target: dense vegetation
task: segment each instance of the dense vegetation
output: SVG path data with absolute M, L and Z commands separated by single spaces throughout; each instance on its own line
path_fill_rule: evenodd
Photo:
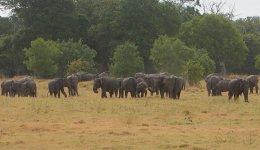
M 260 17 L 250 17 L 234 21 L 224 14 L 202 14 L 196 9 L 200 6 L 198 0 L 165 1 L 153 0 L 44 0 L 0 0 L 0 4 L 7 9 L 12 9 L 12 14 L 9 18 L 0 17 L 0 75 L 11 76 L 18 74 L 29 74 L 44 77 L 64 76 L 77 71 L 99 72 L 108 70 L 118 76 L 127 76 L 139 71 L 150 73 L 153 72 L 166 71 L 178 75 L 183 75 L 189 78 L 196 77 L 196 81 L 206 74 L 211 72 L 248 73 L 256 73 L 259 68 L 260 46 Z

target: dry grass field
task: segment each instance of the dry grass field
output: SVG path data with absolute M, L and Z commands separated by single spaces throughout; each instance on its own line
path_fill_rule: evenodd
M 112 150 L 117 150 L 138 149 L 143 150 L 160 149 L 184 149 L 197 150 L 232 149 L 236 150 L 255 149 L 260 149 L 260 95 L 250 94 L 249 99 L 250 103 L 244 103 L 242 96 L 238 102 L 227 101 L 227 92 L 221 97 L 208 97 L 204 85 L 199 88 L 195 87 L 189 87 L 181 93 L 181 100 L 161 99 L 157 96 L 149 97 L 138 99 L 108 99 L 101 99 L 99 94 L 92 93 L 92 82 L 86 82 L 80 83 L 79 93 L 79 97 L 60 98 L 60 99 L 47 96 L 47 80 L 37 80 L 38 88 L 38 98 L 12 98 L 0 96 L 0 149 L 7 150 L 17 149 L 34 150 L 54 150 L 59 149 L 66 150 L 70 149 L 75 150 L 97 149 Z

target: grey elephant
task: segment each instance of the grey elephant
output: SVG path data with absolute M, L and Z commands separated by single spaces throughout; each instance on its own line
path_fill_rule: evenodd
M 168 97 L 172 98 L 176 97 L 175 98 L 177 97 L 173 95 L 177 93 L 175 92 L 174 94 L 174 91 L 176 91 L 176 87 L 177 77 L 173 76 L 168 76 L 170 77 L 165 77 L 162 82 L 162 87 L 160 89 L 161 98 L 165 98 L 164 97 L 165 92 L 167 96 L 168 94 Z
M 78 85 L 79 81 L 78 76 L 77 76 L 73 74 L 74 75 L 71 75 L 67 77 L 68 85 L 71 85 L 67 87 L 70 87 L 68 88 L 69 96 L 78 96 L 79 95 L 78 92 Z
M 207 89 L 208 93 L 208 96 L 213 95 L 211 96 L 216 96 L 217 95 L 216 90 L 216 85 L 217 85 L 219 81 L 223 80 L 223 78 L 218 76 L 212 76 L 208 78 L 206 84 Z
M 204 79 L 206 83 L 207 83 L 210 78 L 210 77 L 215 76 L 221 77 L 222 78 L 221 74 L 219 73 L 212 73 L 208 75 L 204 78 Z
M 230 81 L 231 80 L 220 80 L 217 84 L 215 88 L 216 90 L 216 95 L 222 95 L 222 92 L 228 92 L 229 88 L 228 90 L 228 85 Z
M 147 92 L 148 86 L 146 82 L 144 81 L 139 82 L 137 83 L 136 92 L 137 97 L 142 97 L 147 96 Z
M 21 96 L 32 96 L 32 97 L 36 96 L 36 93 L 33 92 L 36 92 L 36 84 L 31 77 L 26 77 L 24 78 L 23 78 L 19 80 L 14 81 L 11 86 L 10 90 L 11 92 L 11 96 L 15 97 L 14 96 L 16 95 Z
M 176 85 L 174 86 L 176 86 L 174 92 L 174 97 L 172 98 L 177 97 L 175 98 L 180 99 L 181 91 L 185 89 L 186 83 L 185 79 L 181 77 L 177 77 L 176 81 Z
M 167 77 L 168 77 L 168 76 L 160 74 L 147 74 L 144 78 L 144 79 L 148 86 L 148 89 L 150 92 L 152 96 L 155 91 L 156 95 L 159 95 L 159 93 L 163 83 L 162 83 L 164 78 Z
M 90 81 L 96 79 L 94 78 L 98 78 L 98 74 L 89 73 L 85 72 L 78 72 L 73 74 L 73 75 L 77 76 L 79 81 L 79 82 L 86 81 Z
M 137 74 L 136 72 L 134 76 L 137 80 L 139 78 L 143 78 L 147 75 L 145 73 L 141 72 L 137 72 Z
M 9 96 L 7 95 L 11 96 L 11 86 L 14 81 L 15 80 L 4 80 L 1 84 L 1 95 L 4 96 Z
M 63 97 L 67 97 L 67 95 L 65 91 L 64 92 L 64 87 L 68 87 L 69 90 L 70 88 L 70 86 L 67 78 L 55 78 L 57 79 L 53 79 L 48 82 L 48 89 L 51 96 L 54 95 L 56 97 L 57 95 L 59 99 L 60 97 L 60 93 L 61 93 L 65 96 Z
M 110 72 L 106 71 L 104 72 L 103 72 L 99 74 L 98 75 L 99 78 L 105 77 L 109 77 L 109 73 Z
M 36 84 L 34 80 L 28 80 L 24 82 L 23 82 L 21 86 L 21 95 L 24 96 L 36 97 L 37 95 L 37 88 Z
M 249 83 L 250 94 L 251 93 L 253 93 L 253 88 L 255 87 L 256 92 L 258 95 L 258 75 L 250 75 L 246 77 L 246 79 Z
M 230 101 L 230 99 L 234 96 L 234 100 L 236 100 L 240 97 L 238 96 L 243 93 L 244 97 L 244 101 L 247 102 L 248 102 L 248 96 L 249 82 L 247 80 L 239 79 L 233 79 L 229 82 L 228 86 L 229 90 L 228 96 Z
M 112 98 L 114 93 L 117 98 L 118 94 L 118 93 L 121 87 L 121 80 L 115 78 L 111 78 L 105 77 L 103 78 L 97 78 L 94 80 L 93 89 L 94 93 L 98 93 L 98 89 L 101 88 L 101 98 L 107 98 L 106 92 L 109 92 L 110 96 L 110 98 Z
M 122 91 L 124 94 L 125 98 L 127 98 L 128 94 L 129 91 L 130 93 L 132 98 L 135 97 L 136 97 L 136 93 L 137 81 L 135 78 L 131 77 L 128 77 L 123 79 L 121 89 L 122 87 Z

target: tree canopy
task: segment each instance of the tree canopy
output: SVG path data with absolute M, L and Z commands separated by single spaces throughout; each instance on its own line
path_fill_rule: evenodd
M 7 17 L 0 17 L 0 75 L 13 76 L 17 74 L 31 74 L 33 69 L 22 63 L 28 60 L 27 54 L 23 49 L 30 49 L 32 41 L 40 38 L 45 41 L 51 41 L 57 45 L 60 53 L 55 60 L 58 69 L 51 76 L 64 76 L 69 72 L 73 72 L 79 70 L 88 70 L 100 72 L 106 71 L 111 68 L 110 64 L 115 64 L 115 52 L 119 47 L 134 50 L 142 60 L 143 64 L 142 70 L 147 73 L 152 73 L 158 71 L 167 71 L 183 75 L 185 66 L 190 69 L 198 67 L 187 62 L 196 62 L 196 64 L 203 68 L 203 75 L 216 71 L 221 71 L 221 66 L 229 72 L 250 73 L 257 73 L 258 71 L 255 66 L 256 61 L 255 56 L 260 54 L 260 21 L 259 17 L 250 17 L 236 20 L 232 20 L 224 14 L 219 13 L 215 14 L 201 14 L 198 8 L 202 7 L 199 0 L 91 0 L 0 0 L 0 5 L 4 8 L 12 10 L 11 16 Z M 131 43 L 132 48 L 129 48 L 126 43 Z

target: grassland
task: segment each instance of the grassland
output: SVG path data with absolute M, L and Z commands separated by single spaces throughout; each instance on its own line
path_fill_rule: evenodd
M 242 98 L 237 102 L 227 100 L 227 93 L 224 93 L 222 97 L 208 97 L 204 85 L 199 88 L 195 87 L 189 87 L 181 93 L 181 100 L 161 99 L 157 96 L 138 99 L 101 99 L 99 94 L 94 94 L 91 90 L 91 82 L 80 83 L 79 93 L 80 97 L 74 97 L 57 99 L 47 96 L 47 80 L 37 80 L 38 88 L 38 98 L 18 98 L 0 97 L 0 149 L 8 150 L 17 149 L 35 150 L 39 149 L 43 150 L 58 149 L 66 150 L 67 149 L 79 150 L 84 149 L 99 149 L 112 150 L 139 149 L 143 150 L 160 149 L 189 149 L 193 150 L 216 149 L 234 149 L 238 150 L 251 149 L 260 149 L 260 104 L 259 95 L 254 94 L 250 94 L 249 99 L 250 103 L 245 103 Z

